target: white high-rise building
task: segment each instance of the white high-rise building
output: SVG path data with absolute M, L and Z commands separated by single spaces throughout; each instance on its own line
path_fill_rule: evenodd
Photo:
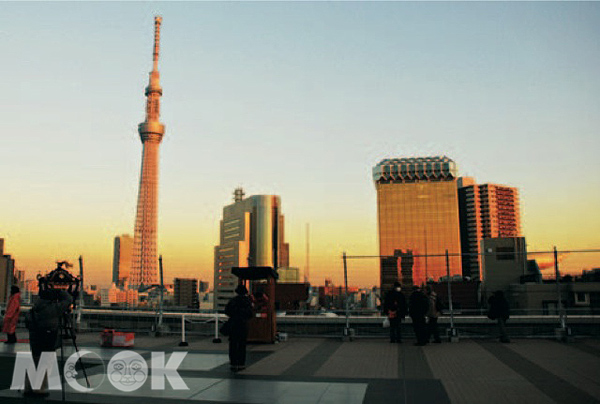
M 235 295 L 234 291 L 238 283 L 237 277 L 230 272 L 232 267 L 266 266 L 275 268 L 284 267 L 289 267 L 289 245 L 284 242 L 284 218 L 281 212 L 281 202 L 279 196 L 271 195 L 258 195 L 244 198 L 243 189 L 237 188 L 234 194 L 234 203 L 223 208 L 223 218 L 220 223 L 220 240 L 219 245 L 215 246 L 214 271 L 214 303 L 215 309 L 222 310 L 230 299 Z

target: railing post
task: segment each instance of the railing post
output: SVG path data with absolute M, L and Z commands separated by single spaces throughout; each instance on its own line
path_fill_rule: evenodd
M 188 346 L 188 343 L 186 342 L 185 329 L 185 314 L 182 314 L 181 321 L 181 327 L 182 331 L 181 337 L 181 341 L 179 344 L 179 346 Z
M 557 331 L 557 335 L 558 339 L 564 342 L 567 342 L 570 332 L 567 326 L 566 321 L 566 311 L 564 306 L 562 302 L 562 292 L 560 286 L 560 276 L 558 258 L 558 254 L 556 246 L 553 247 L 554 263 L 555 275 L 557 295 L 557 309 L 559 316 L 560 327 Z
M 213 343 L 221 343 L 222 341 L 219 336 L 219 314 L 218 310 L 215 310 L 215 321 L 214 336 Z
M 450 342 L 458 342 L 458 330 L 454 328 L 454 316 L 452 299 L 451 282 L 450 275 L 449 258 L 449 254 L 446 248 L 445 254 L 447 277 L 448 300 L 450 315 L 450 323 L 449 338 Z

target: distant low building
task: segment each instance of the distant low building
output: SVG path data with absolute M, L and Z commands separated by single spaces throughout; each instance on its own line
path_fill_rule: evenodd
M 307 283 L 281 283 L 277 282 L 275 285 L 275 310 L 285 310 L 294 311 L 303 310 L 306 308 L 309 297 L 309 291 L 310 285 Z
M 481 308 L 481 282 L 477 280 L 467 281 L 459 278 L 451 280 L 450 285 L 452 298 L 453 310 L 475 310 Z M 438 283 L 431 283 L 429 284 L 436 293 L 438 298 L 446 309 L 449 309 L 448 288 L 448 282 L 440 282 Z
M 493 293 L 498 290 L 507 292 L 510 284 L 519 284 L 522 277 L 528 274 L 528 264 L 525 238 L 521 237 L 512 237 L 508 238 L 488 238 L 481 241 L 482 245 L 481 249 L 482 253 L 483 294 L 486 299 Z
M 521 314 L 558 314 L 558 298 L 556 282 L 545 282 L 541 284 L 537 283 L 514 284 L 509 287 L 508 297 L 513 309 L 520 310 Z M 567 308 L 571 313 L 580 314 L 600 314 L 600 282 L 585 282 L 577 281 L 559 283 L 560 290 L 563 307 Z
M 190 278 L 174 278 L 174 297 L 173 304 L 176 306 L 185 307 L 189 309 L 197 310 L 199 307 L 198 280 Z
M 0 304 L 6 304 L 10 295 L 10 290 L 12 285 L 14 281 L 15 261 L 10 255 L 4 253 L 4 239 L 0 238 Z
M 214 306 L 214 293 L 211 291 L 207 291 L 205 292 L 200 292 L 199 295 L 199 309 L 202 310 L 213 310 Z
M 282 267 L 277 269 L 277 272 L 279 276 L 277 283 L 296 283 L 300 282 L 300 277 L 299 268 L 293 267 Z
M 208 282 L 203 281 L 199 281 L 198 287 L 199 289 L 199 293 L 204 293 L 209 291 L 209 289 L 210 283 Z

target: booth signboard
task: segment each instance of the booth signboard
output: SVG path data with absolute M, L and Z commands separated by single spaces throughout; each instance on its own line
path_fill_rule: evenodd
M 231 272 L 240 279 L 242 283 L 251 282 L 250 292 L 254 303 L 254 316 L 249 322 L 248 342 L 274 343 L 276 339 L 275 287 L 275 283 L 278 276 L 277 272 L 271 267 L 234 267 Z

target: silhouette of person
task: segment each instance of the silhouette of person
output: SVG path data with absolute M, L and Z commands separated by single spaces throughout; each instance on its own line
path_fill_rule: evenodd
M 11 288 L 11 294 L 7 306 L 5 314 L 3 323 L 2 332 L 7 333 L 7 341 L 4 342 L 8 344 L 13 344 L 17 342 L 16 333 L 16 328 L 18 320 L 20 313 L 20 288 L 14 285 Z
M 401 343 L 401 323 L 407 313 L 407 306 L 405 297 L 401 290 L 401 286 L 399 282 L 395 282 L 393 288 L 389 291 L 387 293 L 384 299 L 383 313 L 388 317 L 390 324 L 390 343 Z
M 497 320 L 500 336 L 500 341 L 504 343 L 509 343 L 510 341 L 507 333 L 506 326 L 506 322 L 510 316 L 510 311 L 509 304 L 504 295 L 503 291 L 497 290 L 488 300 L 489 307 L 488 318 L 493 320 Z
M 243 285 L 239 285 L 235 290 L 236 294 L 228 303 L 225 308 L 225 313 L 229 318 L 230 325 L 229 338 L 229 349 L 230 367 L 232 371 L 236 372 L 245 368 L 246 354 L 246 347 L 248 332 L 248 321 L 253 317 L 253 306 L 248 294 L 247 288 Z
M 438 299 L 437 294 L 433 291 L 432 287 L 428 285 L 426 288 L 426 295 L 429 301 L 429 306 L 427 314 L 427 341 L 429 342 L 432 336 L 434 343 L 441 343 L 438 327 L 438 319 L 441 313 L 441 305 Z
M 426 325 L 425 317 L 429 309 L 429 301 L 428 299 L 418 286 L 414 286 L 413 291 L 409 299 L 409 314 L 412 320 L 414 330 L 417 341 L 414 345 L 422 346 L 427 344 L 427 323 Z

